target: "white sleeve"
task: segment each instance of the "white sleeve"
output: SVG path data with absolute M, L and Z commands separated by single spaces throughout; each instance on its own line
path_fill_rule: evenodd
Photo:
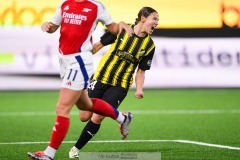
M 108 25 L 114 22 L 113 21 L 113 20 L 105 7 L 102 3 L 99 3 L 98 8 L 98 20 L 104 25 Z
M 62 17 L 62 10 L 61 9 L 62 3 L 56 10 L 54 15 L 51 20 L 52 23 L 56 25 L 61 25 Z

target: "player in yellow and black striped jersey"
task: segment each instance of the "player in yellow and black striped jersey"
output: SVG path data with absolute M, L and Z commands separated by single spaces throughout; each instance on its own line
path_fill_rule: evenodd
M 137 34 L 133 34 L 131 37 L 123 30 L 116 38 L 115 42 L 111 46 L 110 50 L 104 55 L 99 64 L 95 73 L 93 79 L 101 82 L 105 84 L 109 84 L 113 86 L 120 86 L 127 89 L 132 86 L 133 80 L 133 75 L 135 70 L 137 66 L 142 70 L 150 70 L 151 63 L 155 49 L 155 45 L 149 34 L 147 34 L 142 37 L 138 36 Z M 108 32 L 105 36 L 112 33 Z M 135 25 L 130 25 L 134 28 Z M 111 36 L 114 38 L 116 37 Z
M 107 31 L 101 38 L 100 42 L 94 44 L 93 52 L 96 52 L 104 46 L 111 44 L 111 48 L 107 52 L 102 58 L 99 64 L 92 80 L 88 88 L 89 97 L 100 98 L 112 105 L 113 107 L 117 108 L 127 95 L 128 91 L 131 86 L 133 82 L 133 76 L 136 69 L 137 69 L 136 76 L 135 75 L 136 90 L 135 97 L 140 99 L 144 97 L 143 90 L 144 79 L 145 75 L 145 71 L 150 69 L 152 60 L 154 53 L 155 49 L 155 45 L 153 41 L 150 36 L 154 29 L 158 24 L 158 15 L 157 11 L 150 7 L 143 7 L 139 12 L 135 24 L 130 24 L 133 29 L 134 33 L 131 37 L 124 30 L 116 36 Z M 69 151 L 69 158 L 77 156 L 79 151 L 98 131 L 101 123 L 104 118 L 105 117 L 85 111 L 84 112 L 80 111 L 80 120 L 85 121 L 91 119 L 82 131 L 81 135 L 73 148 Z

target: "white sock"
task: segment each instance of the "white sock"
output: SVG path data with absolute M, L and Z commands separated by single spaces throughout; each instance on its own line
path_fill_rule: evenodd
M 44 152 L 44 154 L 48 156 L 53 159 L 57 150 L 49 146 L 48 146 Z
M 79 149 L 74 146 L 73 146 L 72 150 L 79 151 Z
M 116 120 L 119 124 L 122 124 L 124 122 L 125 118 L 125 117 L 120 111 L 119 114 Z

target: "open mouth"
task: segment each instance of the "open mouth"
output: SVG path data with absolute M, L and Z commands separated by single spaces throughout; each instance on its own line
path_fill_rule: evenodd
M 153 32 L 156 26 L 152 26 L 151 28 L 152 32 Z

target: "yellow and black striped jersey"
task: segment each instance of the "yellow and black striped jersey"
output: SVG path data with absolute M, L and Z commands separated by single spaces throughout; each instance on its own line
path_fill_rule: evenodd
M 116 36 L 116 40 L 111 44 L 111 48 L 107 52 L 101 59 L 93 78 L 95 80 L 97 80 L 105 84 L 109 84 L 115 86 L 120 86 L 124 88 L 130 88 L 133 82 L 133 74 L 138 65 L 138 67 L 143 70 L 149 70 L 151 66 L 151 62 L 155 51 L 155 45 L 149 34 L 143 37 L 139 37 L 134 34 L 130 37 L 124 29 L 121 33 Z M 111 36 L 109 31 L 108 35 Z M 106 34 L 104 37 L 107 38 Z M 135 25 L 131 25 L 132 27 Z

